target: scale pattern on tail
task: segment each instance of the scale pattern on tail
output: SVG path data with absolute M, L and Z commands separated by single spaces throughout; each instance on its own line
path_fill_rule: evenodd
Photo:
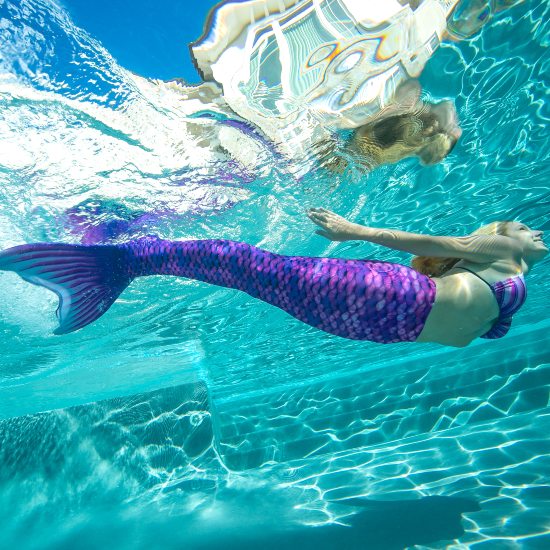
M 390 343 L 416 340 L 423 328 L 434 301 L 436 289 L 434 281 L 405 265 L 377 261 L 303 257 L 278 255 L 244 243 L 226 240 L 169 241 L 153 238 L 144 238 L 121 245 L 128 253 L 128 276 L 165 275 L 180 276 L 243 291 L 254 297 L 280 308 L 296 318 L 316 328 L 346 338 L 384 343 Z

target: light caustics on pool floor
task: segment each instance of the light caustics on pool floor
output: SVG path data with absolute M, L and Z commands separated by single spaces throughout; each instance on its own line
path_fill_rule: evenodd
M 491 547 L 542 548 L 548 541 L 548 521 L 550 457 L 548 440 L 550 371 L 548 346 L 537 347 L 549 330 L 547 323 L 523 335 L 521 344 L 439 353 L 428 362 L 406 362 L 352 376 L 333 376 L 330 380 L 231 399 L 216 398 L 202 381 L 140 395 L 2 421 L 0 425 L 0 475 L 2 508 L 12 510 L 0 523 L 7 540 L 20 540 L 23 525 L 33 546 L 38 535 L 46 548 L 69 544 L 84 533 L 93 537 L 99 513 L 108 537 L 124 537 L 122 548 L 146 547 L 147 541 L 164 541 L 169 547 L 212 548 L 222 541 L 230 547 L 275 547 L 286 541 L 301 541 L 305 547 L 333 548 L 337 541 L 345 541 L 349 548 L 396 548 L 417 544 L 427 547 Z
M 173 280 L 138 281 L 99 323 L 66 338 L 53 338 L 55 299 L 7 274 L 0 277 L 3 304 L 0 310 L 0 510 L 0 528 L 7 545 L 67 549 L 86 539 L 93 548 L 109 543 L 128 548 L 159 546 L 215 548 L 220 539 L 238 548 L 277 545 L 323 548 L 345 540 L 348 548 L 451 547 L 539 548 L 549 544 L 548 387 L 550 383 L 546 263 L 529 275 L 529 298 L 507 339 L 495 342 L 479 342 L 463 350 L 446 350 L 433 346 L 380 346 L 344 341 L 309 329 L 278 311 L 231 292 Z M 298 180 L 258 141 L 261 172 L 226 164 L 222 152 L 200 145 L 198 134 L 222 141 L 212 120 L 191 118 L 194 111 L 218 108 L 207 98 L 181 101 L 181 89 L 155 85 L 126 72 L 54 3 L 23 1 L 2 4 L 0 104 L 0 224 L 4 246 L 39 240 L 117 240 L 154 232 L 168 238 L 225 237 L 244 240 L 284 253 L 363 257 L 375 254 L 382 260 L 407 261 L 403 255 L 352 245 L 328 245 L 315 237 L 302 209 L 323 204 L 358 220 L 417 231 L 462 234 L 495 217 L 513 217 L 547 230 L 549 117 L 544 85 L 550 5 L 546 2 L 527 2 L 465 44 L 444 44 L 422 74 L 424 89 L 435 98 L 455 97 L 465 133 L 453 154 L 437 167 L 420 168 L 414 160 L 379 169 L 368 176 L 330 178 L 319 169 Z M 24 64 L 5 66 L 27 51 Z

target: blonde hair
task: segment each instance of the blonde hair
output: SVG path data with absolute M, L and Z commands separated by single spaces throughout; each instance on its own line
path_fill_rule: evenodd
M 447 258 L 420 256 L 415 256 L 411 261 L 412 268 L 421 273 L 433 277 L 437 277 L 442 275 L 451 269 L 454 265 L 460 261 L 460 258 Z M 495 222 L 481 227 L 469 235 L 506 235 L 506 230 L 507 226 L 510 222 L 505 221 L 503 222 Z

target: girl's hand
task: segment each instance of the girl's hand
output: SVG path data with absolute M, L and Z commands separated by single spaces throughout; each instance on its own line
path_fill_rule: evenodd
M 346 241 L 360 238 L 359 235 L 361 226 L 353 223 L 338 215 L 324 208 L 313 208 L 308 210 L 307 214 L 311 221 L 312 221 L 322 229 L 316 231 L 316 233 L 332 241 Z

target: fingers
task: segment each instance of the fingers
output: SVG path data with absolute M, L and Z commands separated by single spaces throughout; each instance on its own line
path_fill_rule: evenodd
M 322 208 L 313 208 L 308 210 L 307 214 L 310 219 L 316 223 L 328 223 L 332 219 L 336 219 L 341 217 L 326 209 Z
M 313 210 L 308 211 L 307 215 L 314 223 L 318 224 L 323 225 L 327 223 L 327 215 L 322 212 L 317 211 L 312 209 Z
M 342 224 L 347 222 L 345 219 L 329 210 L 322 208 L 312 208 L 307 211 L 307 215 L 312 222 L 322 228 L 316 231 L 317 234 L 331 241 L 337 241 L 344 240 L 340 234 Z
M 310 213 L 323 214 L 334 214 L 333 212 L 327 209 L 323 208 L 311 208 L 307 211 Z

